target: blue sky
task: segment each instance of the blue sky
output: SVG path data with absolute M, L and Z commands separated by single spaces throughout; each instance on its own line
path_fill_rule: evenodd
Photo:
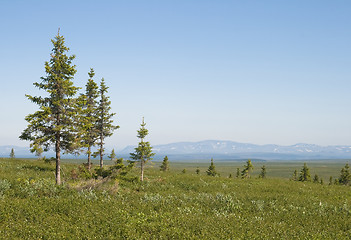
M 59 26 L 71 53 L 76 55 L 75 63 L 78 71 L 74 81 L 76 86 L 84 87 L 91 66 L 95 69 L 97 82 L 104 77 L 108 86 L 116 122 L 121 127 L 107 142 L 107 146 L 119 149 L 137 143 L 136 132 L 143 116 L 150 131 L 149 140 L 152 145 L 181 141 L 195 141 L 211 139 L 229 140 L 262 144 L 272 143 L 286 145 L 302 142 L 324 145 L 351 144 L 351 27 L 351 1 L 269 1 L 199 1 L 184 0 L 170 1 L 31 1 L 5 0 L 0 2 L 0 37 L 1 92 L 0 145 L 12 145 L 27 146 L 28 142 L 21 141 L 17 138 L 26 125 L 24 116 L 37 110 L 37 106 L 25 98 L 25 94 L 39 95 L 44 94 L 31 85 L 45 75 L 44 64 L 49 58 L 52 47 L 50 40 L 56 35 Z

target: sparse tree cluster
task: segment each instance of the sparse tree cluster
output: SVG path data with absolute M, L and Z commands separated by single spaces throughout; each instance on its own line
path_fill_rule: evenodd
M 73 79 L 76 72 L 76 66 L 73 65 L 74 55 L 68 56 L 69 48 L 65 46 L 65 39 L 58 32 L 57 36 L 52 41 L 53 47 L 50 60 L 45 63 L 45 68 L 46 76 L 41 78 L 41 82 L 35 82 L 34 86 L 46 92 L 47 96 L 34 96 L 26 95 L 28 99 L 39 106 L 39 110 L 25 118 L 28 123 L 27 127 L 20 136 L 20 139 L 31 141 L 32 151 L 41 155 L 40 150 L 46 151 L 53 146 L 56 153 L 56 183 L 61 185 L 60 163 L 61 153 L 79 153 L 82 148 L 87 148 L 88 160 L 89 169 L 91 164 L 90 159 L 91 147 L 95 145 L 96 140 L 99 139 L 100 166 L 102 166 L 103 146 L 105 137 L 111 136 L 113 131 L 119 126 L 113 126 L 111 117 L 115 114 L 109 113 L 110 107 L 110 103 L 106 96 L 107 88 L 103 79 L 101 81 L 99 94 L 97 91 L 97 85 L 93 82 L 94 71 L 91 69 L 88 82 L 86 86 L 86 93 L 76 98 L 79 88 L 73 85 Z M 97 105 L 97 97 L 100 97 L 100 101 Z

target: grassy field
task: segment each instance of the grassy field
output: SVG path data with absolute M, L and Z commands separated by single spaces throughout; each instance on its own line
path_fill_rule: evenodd
M 54 165 L 34 160 L 0 159 L 0 239 L 275 239 L 351 239 L 351 187 L 347 186 L 295 182 L 288 179 L 295 169 L 300 170 L 304 162 L 276 162 L 254 163 L 255 171 L 251 179 L 228 179 L 229 172 L 235 175 L 237 167 L 243 168 L 244 162 L 215 162 L 217 170 L 221 173 L 221 177 L 211 177 L 204 175 L 209 163 L 172 163 L 170 172 L 163 173 L 158 170 L 159 163 L 150 164 L 145 173 L 146 181 L 142 182 L 119 179 L 78 181 L 70 179 L 70 172 L 78 166 L 72 162 L 62 164 L 65 182 L 63 186 L 55 186 L 54 181 Z M 308 163 L 312 174 L 317 173 L 325 177 L 325 183 L 331 175 L 337 177 L 347 161 L 314 161 Z M 255 178 L 264 163 L 267 168 L 268 179 L 259 179 Z M 129 175 L 137 177 L 139 169 L 135 168 Z M 194 174 L 197 167 L 201 170 L 199 175 Z M 180 173 L 185 168 L 187 173 Z

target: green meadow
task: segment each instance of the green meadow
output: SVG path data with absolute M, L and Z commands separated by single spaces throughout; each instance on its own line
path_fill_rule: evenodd
M 324 179 L 324 184 L 305 182 L 291 181 L 290 177 L 295 169 L 300 171 L 305 161 L 253 162 L 254 169 L 250 179 L 235 178 L 237 166 L 242 169 L 246 162 L 215 161 L 216 170 L 220 173 L 221 177 L 210 177 L 205 173 L 210 163 L 170 162 L 170 172 L 159 172 L 160 162 L 148 163 L 145 173 L 145 182 L 138 181 L 139 171 L 137 166 L 128 173 L 129 177 L 112 179 L 72 179 L 72 173 L 78 168 L 78 160 L 71 161 L 65 160 L 62 166 L 63 185 L 59 186 L 55 185 L 55 165 L 36 160 L 24 159 L 0 159 L 0 239 L 351 239 L 351 186 L 328 185 L 329 177 L 338 178 L 341 168 L 350 161 L 343 160 L 337 161 L 332 160 L 306 161 L 312 175 L 317 174 Z M 262 180 L 257 177 L 263 164 L 267 169 L 267 178 Z M 200 174 L 195 173 L 196 168 L 200 168 Z M 233 178 L 227 178 L 231 172 Z

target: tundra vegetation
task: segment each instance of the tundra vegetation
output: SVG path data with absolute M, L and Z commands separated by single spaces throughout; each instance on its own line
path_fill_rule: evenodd
M 251 172 L 251 178 L 228 178 L 228 165 L 238 164 L 247 166 L 244 162 L 234 163 L 216 161 L 216 171 L 224 177 L 214 177 L 205 173 L 209 163 L 170 163 L 169 171 L 159 171 L 162 162 L 146 165 L 144 182 L 140 181 L 140 173 L 133 163 L 118 158 L 109 165 L 105 165 L 102 172 L 99 165 L 88 172 L 87 165 L 67 162 L 62 162 L 62 185 L 55 185 L 55 164 L 41 160 L 0 159 L 0 239 L 171 239 L 274 239 L 347 239 L 351 238 L 351 188 L 338 179 L 350 178 L 346 172 L 346 166 L 333 178 L 338 180 L 338 184 L 318 184 L 311 181 L 292 181 L 288 178 L 272 177 L 270 172 L 275 166 L 265 163 L 267 174 L 265 178 L 259 177 L 261 168 Z M 184 167 L 191 170 L 181 173 Z M 229 169 L 235 173 L 236 166 Z M 317 171 L 323 171 L 321 166 Z M 196 174 L 195 169 L 201 170 Z

